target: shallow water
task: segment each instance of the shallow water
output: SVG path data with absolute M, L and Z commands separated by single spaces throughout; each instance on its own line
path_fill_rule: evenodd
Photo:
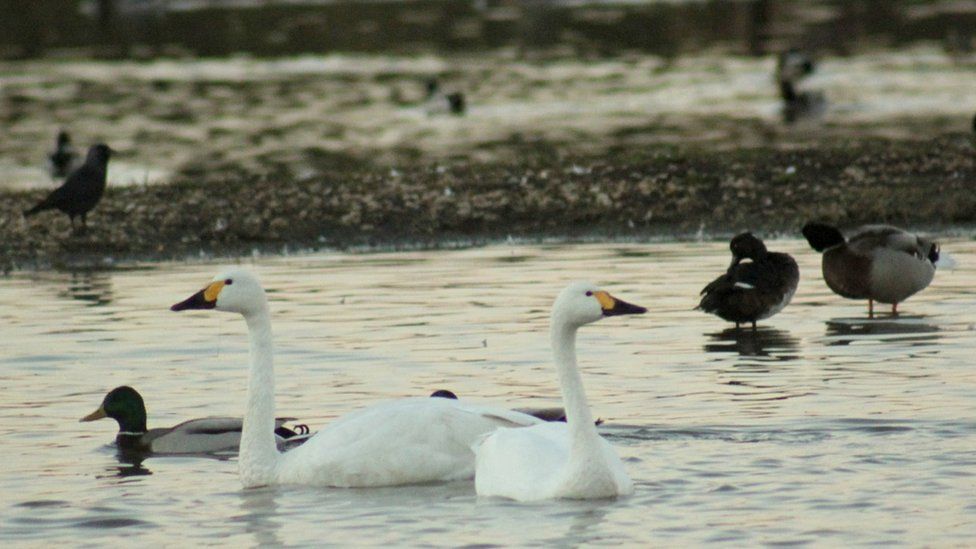
M 371 254 L 323 254 L 258 260 L 252 264 L 270 290 L 276 337 L 278 411 L 317 427 L 367 402 L 449 388 L 463 397 L 514 406 L 557 404 L 558 394 L 546 337 L 548 306 L 565 281 L 591 278 L 622 298 L 650 307 L 649 315 L 608 319 L 580 331 L 580 359 L 594 414 L 607 420 L 602 432 L 616 446 L 637 486 L 635 496 L 618 501 L 518 503 L 476 498 L 471 483 L 365 490 L 285 488 L 241 490 L 234 458 L 155 457 L 136 464 L 120 463 L 110 445 L 116 427 L 107 421 L 78 424 L 115 385 L 131 384 L 144 393 L 154 427 L 194 417 L 242 413 L 247 347 L 244 323 L 230 314 L 170 313 L 166 308 L 201 287 L 219 267 L 209 264 L 165 264 L 115 272 L 21 273 L 0 280 L 0 322 L 4 325 L 0 401 L 0 543 L 110 543 L 125 535 L 127 543 L 189 543 L 373 545 L 600 545 L 664 543 L 965 545 L 976 536 L 976 374 L 972 368 L 975 243 L 967 240 L 945 241 L 960 267 L 937 275 L 931 287 L 902 305 L 902 317 L 867 320 L 865 304 L 838 298 L 822 285 L 817 256 L 798 240 L 771 241 L 770 247 L 796 256 L 803 278 L 793 304 L 753 332 L 734 333 L 718 319 L 693 310 L 699 289 L 728 264 L 726 243 L 501 245 L 467 250 Z

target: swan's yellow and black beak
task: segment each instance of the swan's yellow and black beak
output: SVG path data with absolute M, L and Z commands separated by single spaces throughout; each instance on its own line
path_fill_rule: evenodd
M 79 422 L 88 422 L 93 421 L 107 417 L 107 415 L 103 406 L 100 406 L 98 409 L 91 413 L 80 419 Z
M 604 316 L 613 316 L 631 314 L 642 314 L 647 312 L 646 308 L 637 305 L 631 304 L 616 298 L 604 291 L 597 291 L 593 293 L 600 304 Z
M 220 280 L 212 283 L 202 290 L 194 294 L 185 300 L 171 306 L 171 311 L 177 311 L 199 309 L 211 309 L 215 308 L 218 295 L 225 285 L 225 281 Z

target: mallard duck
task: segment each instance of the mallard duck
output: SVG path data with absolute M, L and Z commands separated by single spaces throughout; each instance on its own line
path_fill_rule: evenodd
M 515 411 L 527 414 L 548 422 L 554 421 L 563 422 L 567 422 L 565 410 L 561 407 L 553 407 L 549 408 L 514 408 Z M 444 389 L 435 390 L 430 396 L 432 398 L 444 398 L 457 400 L 458 396 L 454 392 Z M 603 420 L 598 418 L 595 422 L 596 426 L 602 424 Z
M 78 421 L 89 422 L 108 417 L 117 421 L 119 429 L 116 439 L 117 446 L 124 451 L 161 454 L 208 453 L 227 451 L 237 451 L 241 439 L 242 423 L 241 418 L 215 417 L 190 420 L 169 428 L 147 429 L 147 415 L 143 397 L 130 386 L 121 386 L 109 391 L 99 408 Z M 275 423 L 275 434 L 279 445 L 289 447 L 300 443 L 308 433 L 308 426 L 300 425 L 293 430 L 283 426 L 293 418 L 278 418 Z
M 573 283 L 560 293 L 553 306 L 550 324 L 550 338 L 567 418 L 567 423 L 549 422 L 519 429 L 501 428 L 485 436 L 476 447 L 477 459 L 475 477 L 476 492 L 480 496 L 496 496 L 523 501 L 560 498 L 577 499 L 601 499 L 630 495 L 634 486 L 612 446 L 598 434 L 586 399 L 575 351 L 576 334 L 579 328 L 608 316 L 645 313 L 646 309 L 620 300 L 588 283 Z
M 811 222 L 803 226 L 802 233 L 815 250 L 823 253 L 822 268 L 824 279 L 830 289 L 843 297 L 854 299 L 869 299 L 869 317 L 874 315 L 873 301 L 892 305 L 892 315 L 898 315 L 898 304 L 928 286 L 933 279 L 939 257 L 939 247 L 937 243 L 895 227 L 884 225 L 871 225 L 862 227 L 849 239 L 845 239 L 840 230 L 827 224 Z
M 734 236 L 730 243 L 733 258 L 727 272 L 708 284 L 701 292 L 702 298 L 697 308 L 734 323 L 738 329 L 740 323 L 750 322 L 755 330 L 757 321 L 773 316 L 788 304 L 796 291 L 799 279 L 799 269 L 794 259 L 788 254 L 768 251 L 762 240 L 748 232 Z M 744 258 L 751 261 L 743 263 Z
M 273 437 L 274 413 L 274 372 L 270 310 L 265 292 L 255 276 L 248 271 L 236 269 L 219 274 L 203 289 L 170 308 L 174 311 L 193 310 L 213 310 L 237 313 L 243 317 L 248 328 L 251 360 L 245 417 L 239 456 L 239 474 L 243 486 L 291 485 L 349 487 L 392 486 L 467 479 L 474 474 L 474 455 L 472 447 L 480 437 L 502 426 L 525 426 L 543 423 L 537 418 L 502 408 L 475 406 L 446 398 L 406 398 L 374 404 L 336 419 L 297 448 L 284 453 L 278 452 Z

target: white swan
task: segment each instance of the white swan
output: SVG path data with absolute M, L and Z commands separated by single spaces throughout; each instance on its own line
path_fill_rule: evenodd
M 499 429 L 486 435 L 476 446 L 476 463 L 475 484 L 478 495 L 504 497 L 524 501 L 558 498 L 585 499 L 607 498 L 632 494 L 633 485 L 612 447 L 598 434 L 586 399 L 580 374 L 576 363 L 575 340 L 578 328 L 607 316 L 645 313 L 646 309 L 619 300 L 587 283 L 575 283 L 563 290 L 554 303 L 551 317 L 550 336 L 568 423 L 545 423 L 521 429 Z
M 471 478 L 474 471 L 473 445 L 478 438 L 501 426 L 515 427 L 540 423 L 539 419 L 513 411 L 467 405 L 454 400 L 438 398 L 417 398 L 396 400 L 374 405 L 341 417 L 314 435 L 301 446 L 285 453 L 277 451 L 274 436 L 274 385 L 272 339 L 269 310 L 264 291 L 255 277 L 246 271 L 234 270 L 219 275 L 205 288 L 184 301 L 172 306 L 171 310 L 210 309 L 241 313 L 249 329 L 251 364 L 246 409 L 239 453 L 239 474 L 244 487 L 280 484 L 296 484 L 341 487 L 389 486 Z

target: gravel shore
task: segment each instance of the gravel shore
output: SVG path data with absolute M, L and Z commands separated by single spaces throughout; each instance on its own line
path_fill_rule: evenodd
M 465 160 L 387 167 L 344 162 L 320 166 L 313 177 L 297 178 L 288 173 L 255 175 L 218 170 L 183 176 L 169 184 L 109 188 L 99 206 L 90 214 L 88 232 L 73 234 L 66 215 L 52 211 L 25 221 L 21 212 L 43 198 L 45 191 L 5 191 L 0 210 L 0 267 L 5 269 L 104 267 L 139 261 L 206 256 L 230 256 L 321 248 L 439 246 L 460 242 L 476 243 L 499 238 L 648 238 L 700 234 L 722 237 L 739 230 L 794 233 L 808 219 L 819 219 L 845 226 L 881 222 L 933 229 L 976 224 L 976 153 L 971 135 L 949 134 L 925 141 L 866 139 L 833 142 L 788 150 L 761 148 L 720 151 L 670 146 L 627 148 L 592 154 L 571 154 L 545 142 L 526 145 L 516 159 L 483 163 Z

